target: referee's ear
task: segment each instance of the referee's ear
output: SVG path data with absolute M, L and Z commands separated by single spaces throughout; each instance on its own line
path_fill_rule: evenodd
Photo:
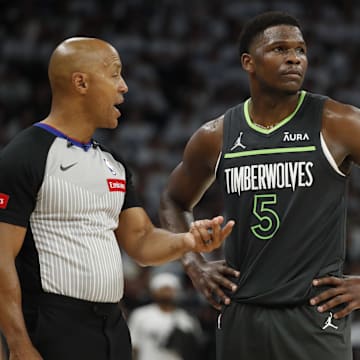
M 72 82 L 74 86 L 76 91 L 77 91 L 81 94 L 86 94 L 86 93 L 88 89 L 88 76 L 86 73 L 78 72 L 74 72 L 72 75 Z

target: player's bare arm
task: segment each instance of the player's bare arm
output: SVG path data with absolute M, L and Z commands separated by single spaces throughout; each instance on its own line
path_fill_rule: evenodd
M 345 173 L 349 172 L 352 162 L 360 166 L 360 143 L 358 140 L 360 136 L 360 109 L 353 106 L 343 104 L 332 100 L 328 100 L 324 108 L 323 127 L 322 132 L 328 147 L 335 161 L 341 170 Z M 313 305 L 318 305 L 318 312 L 326 312 L 340 305 L 346 304 L 344 308 L 334 314 L 334 319 L 342 318 L 349 314 L 353 311 L 360 308 L 360 277 L 356 276 L 347 276 L 342 278 L 332 277 L 326 277 L 318 279 L 314 279 L 313 286 L 332 286 L 330 289 L 323 292 L 309 301 Z
M 340 169 L 346 169 L 350 161 L 360 165 L 360 144 L 358 140 L 358 137 L 360 133 L 360 109 L 350 105 L 345 104 L 332 100 L 328 100 L 325 104 L 323 118 L 323 122 L 322 133 L 329 149 L 333 157 Z
M 175 232 L 185 232 L 193 221 L 193 215 L 192 210 L 215 179 L 215 171 L 222 144 L 222 130 L 223 116 L 216 119 L 205 124 L 191 137 L 184 151 L 183 160 L 172 173 L 167 186 L 161 197 L 160 218 L 163 227 Z M 230 299 L 225 295 L 221 287 L 236 291 L 236 285 L 227 279 L 227 276 L 238 277 L 239 273 L 233 269 L 226 266 L 224 261 L 207 262 L 202 255 L 189 252 L 182 257 L 182 262 L 187 273 L 195 286 L 215 308 L 220 309 L 220 302 L 229 303 Z
M 222 227 L 224 219 L 221 215 L 209 220 L 209 219 L 194 221 L 187 232 L 177 233 L 173 233 L 166 230 L 155 227 L 144 210 L 139 207 L 135 207 L 124 210 L 121 214 L 119 220 L 119 226 L 116 235 L 120 246 L 135 260 L 142 265 L 159 265 L 172 260 L 178 259 L 185 253 L 189 251 L 200 252 L 209 252 L 221 246 L 225 238 L 230 234 L 234 224 L 234 221 L 229 221 Z
M 15 265 L 15 259 L 20 250 L 24 240 L 26 228 L 10 224 L 0 222 L 0 315 L 0 327 L 7 340 L 11 360 L 19 359 L 40 360 L 42 358 L 33 346 L 29 337 L 25 324 L 22 311 L 21 298 L 21 291 L 18 277 Z

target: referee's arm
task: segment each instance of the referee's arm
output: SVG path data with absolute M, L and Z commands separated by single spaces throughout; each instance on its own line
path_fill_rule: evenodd
M 132 207 L 121 212 L 119 219 L 119 225 L 115 232 L 119 245 L 136 261 L 143 266 L 152 265 L 159 265 L 179 258 L 189 251 L 200 252 L 209 252 L 219 247 L 227 236 L 231 233 L 234 223 L 233 221 L 229 221 L 222 227 L 223 219 L 222 215 L 209 220 L 199 220 L 194 222 L 191 226 L 189 232 L 179 233 L 173 233 L 169 231 L 155 227 L 142 207 Z
M 22 306 L 21 291 L 18 277 L 15 265 L 15 259 L 21 248 L 25 238 L 26 228 L 19 226 L 6 223 L 0 221 L 0 327 L 7 341 L 10 353 L 10 358 L 18 359 L 39 360 L 42 358 L 33 346 L 30 339 L 26 328 L 22 310 Z

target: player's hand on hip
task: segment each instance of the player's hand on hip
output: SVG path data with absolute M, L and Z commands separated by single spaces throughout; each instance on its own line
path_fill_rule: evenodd
M 189 251 L 200 252 L 210 252 L 220 247 L 225 239 L 231 232 L 235 223 L 235 222 L 231 220 L 226 223 L 225 226 L 221 227 L 224 221 L 223 216 L 217 216 L 210 220 L 199 220 L 192 222 L 189 232 L 186 234 L 185 239 L 186 247 L 187 245 Z
M 318 312 L 326 312 L 340 305 L 344 305 L 344 308 L 333 315 L 336 320 L 344 317 L 353 311 L 360 308 L 360 276 L 347 276 L 343 278 L 331 277 L 326 277 L 313 280 L 313 286 L 331 286 L 331 288 L 324 291 L 310 300 L 310 305 L 317 305 Z
M 230 298 L 225 294 L 223 289 L 227 289 L 234 293 L 237 289 L 237 285 L 229 279 L 229 277 L 236 278 L 240 277 L 240 272 L 232 268 L 227 266 L 225 260 L 206 262 L 208 261 L 204 260 L 189 263 L 185 268 L 186 271 L 194 286 L 206 299 L 215 309 L 220 310 L 223 304 L 228 305 L 230 304 Z

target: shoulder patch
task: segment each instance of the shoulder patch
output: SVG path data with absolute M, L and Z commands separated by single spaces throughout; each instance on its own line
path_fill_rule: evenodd
M 9 195 L 2 193 L 0 193 L 0 209 L 6 209 L 7 207 L 8 201 L 10 197 Z

